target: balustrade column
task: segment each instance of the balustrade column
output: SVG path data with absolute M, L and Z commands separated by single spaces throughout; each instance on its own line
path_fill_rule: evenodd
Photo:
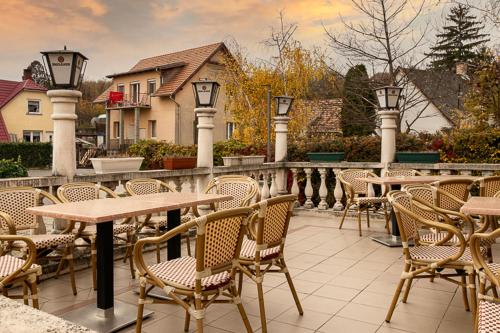
M 440 171 L 439 169 L 439 174 L 442 175 L 449 175 L 451 174 L 451 170 L 441 169 Z
M 293 180 L 291 190 L 291 194 L 293 194 L 297 196 L 298 197 L 300 193 L 300 190 L 298 184 L 298 169 L 291 169 L 293 177 Z M 298 199 L 295 203 L 295 207 L 297 207 L 300 205 Z
M 270 191 L 268 181 L 268 177 L 269 175 L 267 171 L 264 171 L 262 175 L 263 179 L 263 183 L 261 193 L 261 197 L 264 201 L 264 199 L 268 199 L 270 196 Z
M 326 200 L 326 198 L 328 194 L 328 192 L 326 184 L 326 179 L 327 169 L 325 168 L 319 168 L 318 170 L 320 174 L 321 182 L 319 190 L 319 195 L 321 200 L 319 204 L 318 205 L 318 209 L 320 210 L 324 210 L 328 209 L 328 204 Z
M 335 179 L 335 185 L 334 194 L 335 202 L 333 208 L 333 210 L 337 211 L 341 211 L 344 207 L 341 201 L 343 197 L 343 191 L 341 183 L 339 177 L 338 177 L 341 171 L 340 169 L 334 169 Z
M 305 192 L 306 200 L 304 206 L 304 207 L 309 209 L 314 208 L 314 204 L 312 201 L 313 189 L 311 179 L 312 169 L 310 168 L 305 168 L 304 170 L 306 174 L 306 181 Z
M 278 189 L 277 179 L 276 170 L 272 170 L 274 171 L 271 171 L 271 182 L 270 193 L 271 197 L 275 197 L 279 194 Z

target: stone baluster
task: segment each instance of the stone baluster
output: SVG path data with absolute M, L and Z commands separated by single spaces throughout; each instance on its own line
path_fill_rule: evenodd
M 263 183 L 261 191 L 261 196 L 262 200 L 267 199 L 270 197 L 270 191 L 268 181 L 268 177 L 269 175 L 267 171 L 264 171 L 262 174 L 263 179 Z
M 338 169 L 334 169 L 335 177 L 336 181 L 335 185 L 334 194 L 335 202 L 333 206 L 333 210 L 338 211 L 343 210 L 343 205 L 341 201 L 343 196 L 343 191 L 342 186 L 340 180 L 338 176 L 342 170 Z
M 191 176 L 190 178 L 189 176 L 189 188 L 191 193 L 195 193 L 196 189 L 196 180 L 195 176 Z
M 493 175 L 493 171 L 482 171 L 482 176 L 487 177 L 491 176 Z
M 271 197 L 276 197 L 278 194 L 278 187 L 276 181 L 276 170 L 272 170 L 271 173 L 271 182 L 270 193 Z
M 426 175 L 430 175 L 431 173 L 432 172 L 428 169 L 423 169 L 419 171 L 421 172 L 420 173 L 425 176 Z
M 463 170 L 459 173 L 462 175 L 467 176 L 471 176 L 472 172 L 471 170 Z
M 293 180 L 291 190 L 291 194 L 293 194 L 297 196 L 298 198 L 300 191 L 300 189 L 298 185 L 298 179 L 297 181 L 298 175 L 298 171 L 300 170 L 293 168 L 295 169 L 291 169 L 293 177 Z M 298 200 L 295 203 L 295 207 L 298 207 L 300 204 Z
M 319 190 L 319 195 L 321 200 L 319 204 L 318 205 L 318 209 L 320 210 L 324 210 L 328 209 L 328 203 L 326 202 L 326 198 L 328 194 L 328 190 L 326 184 L 326 179 L 327 169 L 325 168 L 319 168 L 318 170 L 320 174 L 321 182 Z
M 304 206 L 306 208 L 310 209 L 314 208 L 314 204 L 312 201 L 313 189 L 312 185 L 311 176 L 313 170 L 310 168 L 305 168 L 304 170 L 306 174 L 306 181 L 305 192 L 306 200 Z
M 182 177 L 177 177 L 173 179 L 173 182 L 175 186 L 175 190 L 178 192 L 181 192 L 182 190 L 182 186 L 183 182 Z
M 440 169 L 439 172 L 440 175 L 449 175 L 451 174 L 451 170 L 444 169 Z

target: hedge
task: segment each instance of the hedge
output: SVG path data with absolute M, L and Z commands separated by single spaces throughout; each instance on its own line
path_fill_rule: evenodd
M 18 160 L 4 159 L 0 159 L 0 178 L 8 178 L 23 177 L 27 177 L 28 173 L 26 167 L 23 166 L 20 158 L 16 159 Z
M 36 143 L 22 142 L 20 143 L 0 143 L 0 159 L 11 160 L 17 161 L 20 158 L 24 167 L 29 168 L 40 168 L 49 167 L 52 163 L 52 143 Z

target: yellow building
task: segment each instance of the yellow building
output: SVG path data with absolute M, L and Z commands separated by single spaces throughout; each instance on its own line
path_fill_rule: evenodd
M 107 149 L 112 149 L 135 142 L 140 139 L 151 139 L 162 140 L 185 145 L 196 143 L 196 121 L 194 111 L 194 99 L 191 82 L 204 78 L 218 80 L 224 67 L 222 59 L 229 52 L 223 43 L 218 43 L 149 58 L 141 59 L 128 71 L 106 76 L 112 79 L 112 85 L 93 102 L 106 104 Z M 214 141 L 225 140 L 232 129 L 232 124 L 225 121 L 224 109 L 225 105 L 225 90 L 221 87 L 216 107 L 218 111 L 215 117 Z
M 50 100 L 46 94 L 47 89 L 37 84 L 31 80 L 30 72 L 25 70 L 22 82 L 16 81 L 0 80 L 0 142 L 17 142 L 21 141 L 34 142 L 48 142 L 52 140 L 53 130 L 53 123 L 51 117 L 52 110 Z

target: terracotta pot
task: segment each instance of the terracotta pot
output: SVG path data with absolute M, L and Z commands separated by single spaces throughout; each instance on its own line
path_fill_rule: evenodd
M 195 157 L 164 157 L 163 159 L 163 163 L 164 169 L 172 170 L 179 169 L 188 169 L 195 168 L 197 163 L 197 158 Z

